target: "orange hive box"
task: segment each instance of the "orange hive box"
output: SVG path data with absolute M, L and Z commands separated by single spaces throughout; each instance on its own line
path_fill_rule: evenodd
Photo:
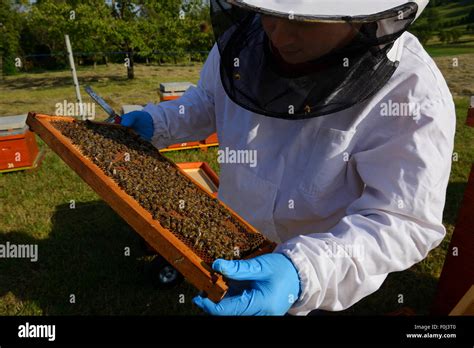
M 195 85 L 189 82 L 174 82 L 170 83 L 161 83 L 159 91 L 161 101 L 167 101 L 179 99 L 185 92 L 188 88 Z M 218 145 L 218 141 L 216 132 L 203 141 L 196 141 L 183 143 L 179 144 L 175 144 L 167 147 L 166 149 L 162 149 L 162 152 L 176 150 L 181 149 L 204 148 Z
M 466 125 L 473 127 L 474 127 L 474 107 L 470 107 L 468 110 L 468 115 L 466 121 Z
M 177 234 L 164 227 L 146 210 L 133 198 L 120 188 L 116 182 L 108 176 L 95 164 L 81 153 L 79 149 L 66 137 L 61 134 L 50 121 L 57 121 L 76 122 L 75 118 L 49 116 L 29 113 L 27 123 L 31 129 L 41 137 L 49 147 L 61 157 L 63 161 L 67 164 L 117 212 L 155 251 L 161 255 L 199 290 L 204 291 L 211 300 L 218 301 L 225 295 L 228 287 L 222 276 L 212 271 L 209 261 L 205 262 L 204 257 L 184 240 L 179 238 Z M 258 248 L 244 258 L 250 258 L 265 253 L 273 251 L 275 244 L 265 238 Z M 248 233 L 259 234 L 256 230 L 222 202 L 219 202 L 233 217 L 243 225 Z M 190 180 L 205 194 L 212 197 L 199 183 L 186 176 Z M 183 170 L 170 161 L 170 162 L 181 174 L 186 175 Z M 103 124 L 103 126 L 116 127 L 120 126 Z
M 474 96 L 471 96 L 470 101 L 470 105 L 468 109 L 468 113 L 466 121 L 466 125 L 473 127 L 474 127 Z
M 26 115 L 22 116 L 16 116 L 4 117 L 1 119 L 0 130 L 0 172 L 7 172 L 33 168 L 37 166 L 41 157 L 38 148 L 34 134 L 29 130 L 25 123 Z

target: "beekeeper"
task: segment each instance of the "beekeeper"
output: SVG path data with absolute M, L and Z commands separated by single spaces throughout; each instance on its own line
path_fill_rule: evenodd
M 216 315 L 304 315 L 315 309 L 338 311 L 345 309 L 379 289 L 389 273 L 405 270 L 426 257 L 429 251 L 439 245 L 445 235 L 442 218 L 451 161 L 455 128 L 455 110 L 451 95 L 441 73 L 415 37 L 406 31 L 427 5 L 428 0 L 337 0 L 212 0 L 211 4 L 212 18 L 217 41 L 202 70 L 198 87 L 189 89 L 179 100 L 147 105 L 143 111 L 124 115 L 123 125 L 131 127 L 159 148 L 177 143 L 200 140 L 217 131 L 220 149 L 238 150 L 257 153 L 257 165 L 242 163 L 220 163 L 219 198 L 270 239 L 279 243 L 274 253 L 243 261 L 215 260 L 213 268 L 240 286 L 233 286 L 228 295 L 217 304 L 198 295 L 193 302 L 207 312 Z

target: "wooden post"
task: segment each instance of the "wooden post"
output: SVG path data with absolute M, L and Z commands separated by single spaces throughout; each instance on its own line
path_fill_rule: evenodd
M 77 101 L 79 103 L 80 113 L 79 117 L 80 116 L 84 119 L 85 119 L 85 115 L 80 90 L 79 84 L 77 76 L 73 54 L 72 47 L 70 42 L 69 35 L 65 35 L 66 46 L 67 48 L 69 61 L 73 78 L 76 95 Z
M 127 78 L 130 79 L 134 79 L 134 64 L 133 51 L 130 51 L 127 55 L 128 60 L 127 69 Z

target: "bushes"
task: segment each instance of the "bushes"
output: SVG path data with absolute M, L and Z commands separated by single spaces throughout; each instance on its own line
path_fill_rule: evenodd
M 0 0 L 0 56 L 3 74 L 8 75 L 14 74 L 17 70 L 15 66 L 15 60 L 18 56 L 20 31 L 19 24 L 19 15 L 12 10 L 9 0 Z
M 457 29 L 453 29 L 451 30 L 444 30 L 440 31 L 438 35 L 440 40 L 444 43 L 454 43 L 458 42 L 463 33 L 461 30 Z
M 12 57 L 29 57 L 28 62 L 32 68 L 58 69 L 66 65 L 64 35 L 69 34 L 76 55 L 83 56 L 88 63 L 95 64 L 107 58 L 113 61 L 124 63 L 127 55 L 130 60 L 129 77 L 133 78 L 133 60 L 141 61 L 176 62 L 189 59 L 190 53 L 193 60 L 205 58 L 212 47 L 213 41 L 213 34 L 210 28 L 209 7 L 200 0 L 168 0 L 164 1 L 148 0 L 116 0 L 112 2 L 101 0 L 43 0 L 31 5 L 15 6 L 11 0 L 0 0 L 0 22 L 4 25 L 0 29 L 0 53 L 4 58 L 3 70 L 9 73 L 16 71 Z
M 426 45 L 429 40 L 433 37 L 434 33 L 432 27 L 429 25 L 417 25 L 419 26 L 414 26 L 411 30 L 412 33 L 417 36 L 420 41 L 423 45 Z

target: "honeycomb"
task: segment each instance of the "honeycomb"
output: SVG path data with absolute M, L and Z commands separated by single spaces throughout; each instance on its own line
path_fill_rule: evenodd
M 265 239 L 263 235 L 251 231 L 228 211 L 217 199 L 211 197 L 194 184 L 189 178 L 181 173 L 172 162 L 160 154 L 155 147 L 124 127 L 94 123 L 87 121 L 51 121 L 52 125 L 71 141 L 81 153 L 95 164 L 123 190 L 151 214 L 152 218 L 157 221 L 182 241 L 205 262 L 212 263 L 216 258 L 233 259 L 240 259 L 250 254 L 261 246 Z

